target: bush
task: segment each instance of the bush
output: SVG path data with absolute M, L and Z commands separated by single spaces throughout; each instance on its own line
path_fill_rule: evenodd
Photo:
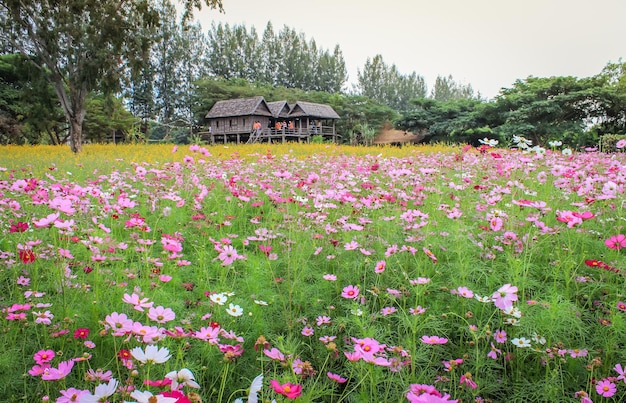
M 600 151 L 607 152 L 615 152 L 619 151 L 616 146 L 618 141 L 626 139 L 626 135 L 620 134 L 606 134 L 601 137 L 600 144 Z

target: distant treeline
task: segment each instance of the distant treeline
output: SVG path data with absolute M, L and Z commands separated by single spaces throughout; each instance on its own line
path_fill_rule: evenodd
M 269 100 L 309 101 L 330 104 L 341 117 L 337 129 L 346 142 L 358 132 L 376 130 L 390 121 L 403 130 L 424 134 L 427 141 L 470 142 L 485 136 L 505 141 L 515 135 L 523 135 L 541 145 L 556 138 L 572 145 L 594 144 L 604 133 L 626 133 L 626 89 L 625 66 L 622 62 L 610 63 L 596 76 L 584 78 L 569 77 L 529 78 L 518 80 L 491 101 L 484 100 L 471 86 L 457 83 L 452 76 L 439 75 L 430 91 L 419 73 L 401 74 L 394 65 L 387 65 L 380 55 L 373 56 L 358 70 L 356 83 L 349 88 L 343 52 L 337 44 L 332 51 L 318 47 L 315 41 L 287 26 L 278 31 L 269 22 L 261 34 L 243 25 L 214 24 L 204 33 L 200 25 L 176 18 L 176 11 L 170 0 L 161 0 L 144 14 L 132 14 L 145 23 L 135 23 L 131 38 L 112 38 L 123 33 L 102 26 L 103 34 L 111 35 L 110 44 L 80 35 L 80 28 L 49 24 L 56 17 L 47 15 L 49 35 L 67 38 L 75 34 L 83 43 L 78 45 L 91 51 L 78 54 L 51 43 L 50 48 L 57 52 L 56 66 L 46 59 L 50 55 L 32 52 L 26 28 L 15 15 L 0 12 L 0 27 L 4 34 L 24 32 L 24 36 L 13 35 L 0 50 L 0 143 L 64 143 L 79 120 L 87 141 L 111 141 L 116 135 L 139 139 L 166 139 L 186 143 L 202 128 L 206 113 L 217 100 L 260 95 Z M 85 24 L 94 29 L 98 9 L 77 10 L 86 16 Z M 120 45 L 118 58 L 110 61 L 111 43 Z M 42 9 L 32 0 L 23 3 L 33 5 L 32 14 Z M 77 65 L 71 65 L 82 57 L 87 58 Z

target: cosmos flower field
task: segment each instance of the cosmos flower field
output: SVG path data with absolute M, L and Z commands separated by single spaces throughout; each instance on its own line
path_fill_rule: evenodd
M 557 148 L 535 152 L 483 147 L 358 148 L 299 144 L 265 146 L 87 146 L 80 158 L 58 148 L 8 147 L 0 151 L 0 303 L 1 315 L 0 396 L 2 401 L 51 402 L 444 402 L 616 402 L 626 400 L 626 202 L 626 153 L 562 152 Z

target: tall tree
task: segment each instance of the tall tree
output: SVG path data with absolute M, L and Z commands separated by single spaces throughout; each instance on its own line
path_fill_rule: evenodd
M 363 70 L 357 72 L 358 76 L 357 92 L 361 95 L 368 97 L 385 104 L 398 111 L 408 110 L 410 106 L 409 102 L 411 99 L 424 98 L 426 91 L 426 85 L 424 79 L 414 72 L 409 75 L 402 75 L 397 69 L 395 65 L 388 66 L 384 61 L 381 55 L 377 55 L 372 59 L 367 59 Z
M 70 142 L 72 151 L 81 152 L 83 139 L 82 126 L 86 111 L 87 94 L 96 88 L 106 91 L 113 91 L 119 88 L 121 62 L 124 58 L 132 59 L 149 45 L 149 38 L 138 38 L 137 20 L 143 25 L 157 24 L 157 16 L 148 0 L 133 0 L 125 2 L 114 0 L 0 0 L 0 40 L 9 42 L 18 51 L 26 55 L 35 55 L 40 67 L 53 87 L 58 97 L 70 129 Z M 188 16 L 194 8 L 202 5 L 201 0 L 186 0 L 185 7 Z M 222 9 L 221 0 L 203 0 L 207 6 Z
M 467 99 L 480 98 L 475 95 L 471 84 L 463 85 L 465 84 L 457 83 L 453 78 L 451 74 L 446 77 L 442 76 L 437 77 L 431 93 L 431 98 L 436 99 L 434 100 L 445 102 L 460 99 Z

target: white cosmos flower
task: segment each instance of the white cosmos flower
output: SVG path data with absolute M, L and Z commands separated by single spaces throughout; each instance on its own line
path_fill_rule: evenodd
M 524 348 L 526 347 L 530 347 L 530 340 L 527 339 L 523 337 L 519 338 L 515 338 L 511 340 L 511 343 L 517 346 L 518 347 Z
M 219 294 L 213 294 L 209 297 L 211 301 L 219 305 L 223 305 L 227 302 L 228 298 L 226 294 L 222 293 L 217 293 Z
M 199 384 L 195 382 L 195 378 L 191 371 L 186 368 L 184 368 L 179 371 L 172 371 L 166 374 L 165 377 L 172 380 L 171 386 L 171 390 L 176 390 L 181 386 L 186 386 L 194 388 L 200 388 Z
M 228 310 L 227 308 L 226 311 L 229 315 L 236 317 L 240 316 L 243 314 L 243 310 L 239 305 L 235 305 L 231 303 L 230 302 Z
M 98 385 L 95 389 L 94 394 L 89 394 L 81 395 L 78 399 L 78 403 L 96 403 L 104 401 L 116 392 L 118 386 L 118 382 L 115 378 L 111 378 L 107 384 L 102 384 Z
M 160 348 L 154 345 L 146 345 L 145 353 L 140 347 L 136 347 L 130 351 L 131 355 L 137 360 L 144 364 L 149 363 L 155 364 L 162 363 L 168 361 L 170 357 L 168 349 L 164 347 Z
M 135 390 L 129 395 L 139 403 L 174 403 L 179 399 L 175 397 L 167 397 L 160 395 L 154 395 L 148 391 L 143 391 Z

